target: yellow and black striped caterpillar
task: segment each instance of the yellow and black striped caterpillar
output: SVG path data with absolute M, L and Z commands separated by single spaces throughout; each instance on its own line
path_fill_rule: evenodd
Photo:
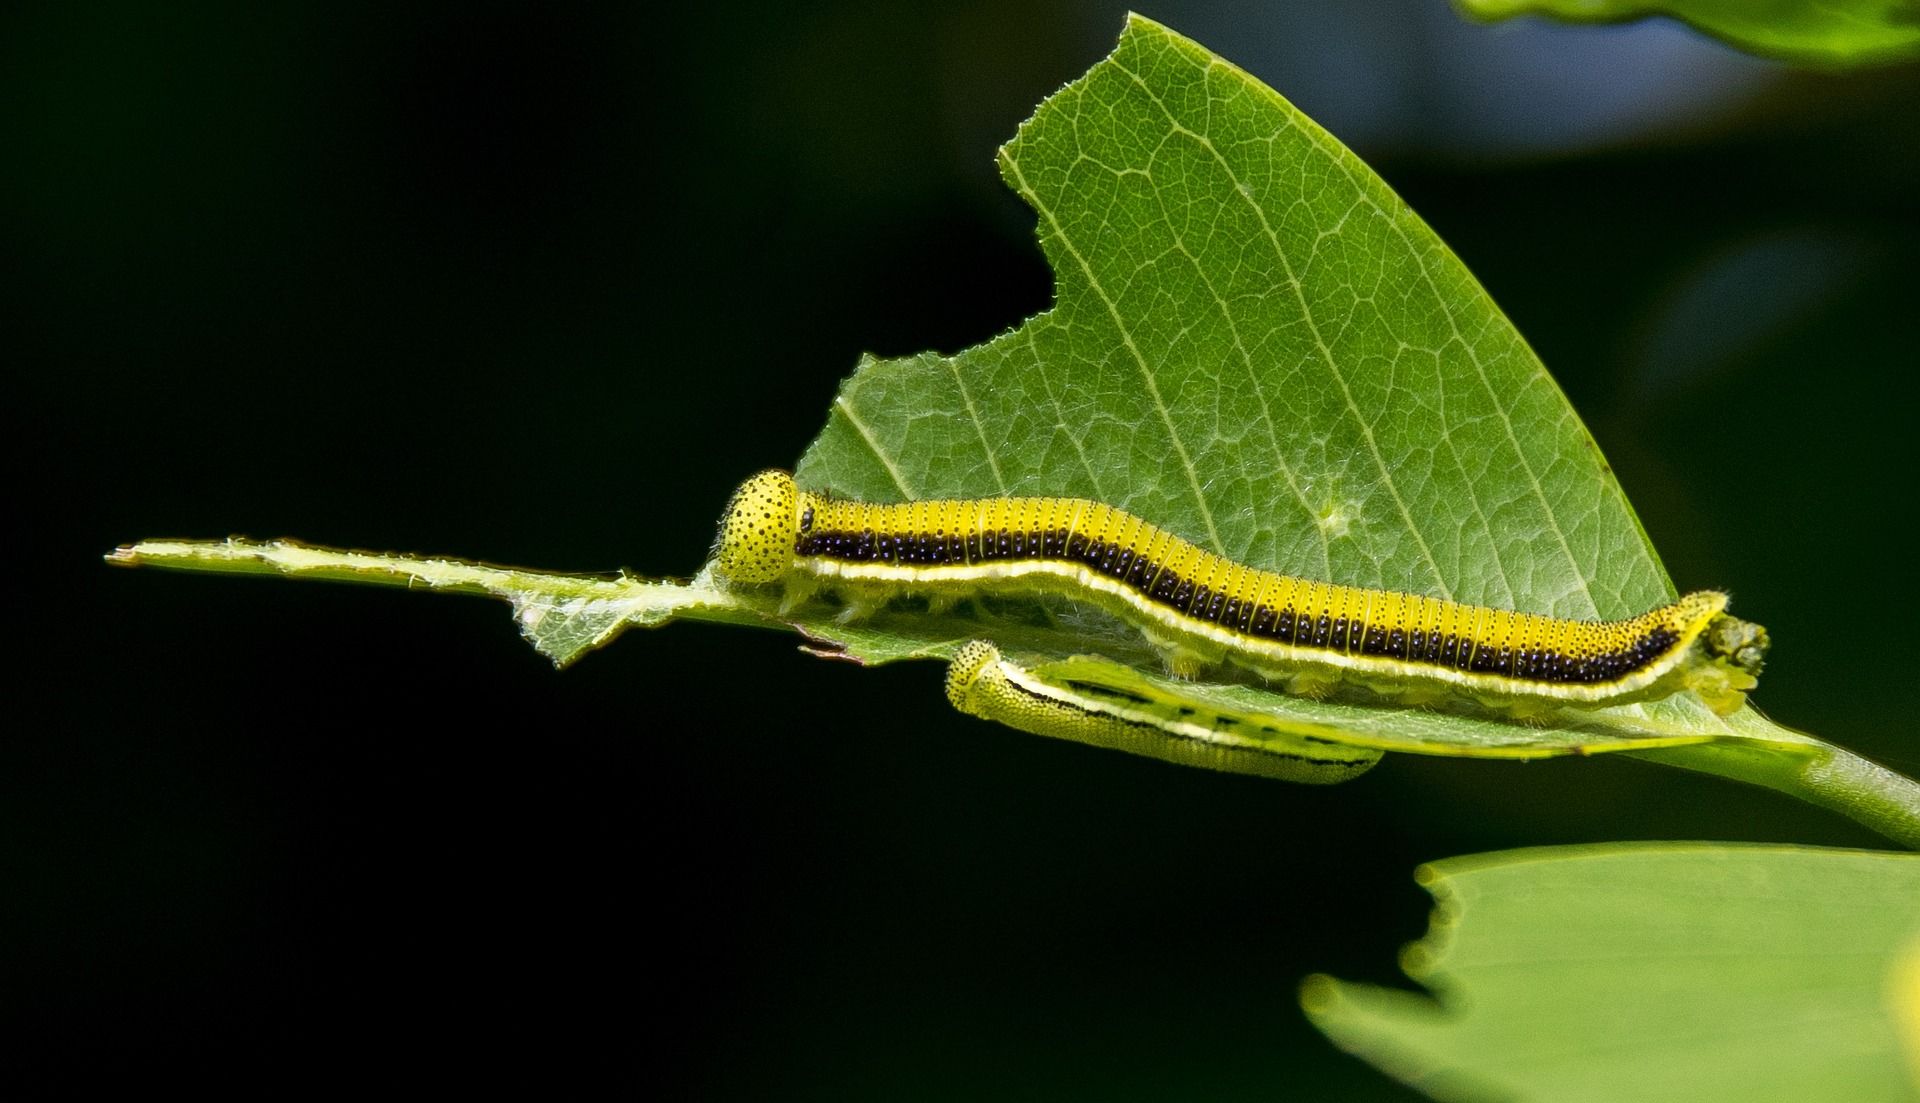
M 732 584 L 784 584 L 790 603 L 825 587 L 862 610 L 911 592 L 940 605 L 978 594 L 1060 594 L 1109 610 L 1138 627 L 1180 677 L 1229 663 L 1298 694 L 1320 695 L 1353 685 L 1415 705 L 1461 702 L 1509 715 L 1536 716 L 1557 707 L 1598 708 L 1652 699 L 1691 689 L 1720 714 L 1734 712 L 1757 682 L 1769 641 L 1764 628 L 1725 614 L 1726 595 L 1704 590 L 1628 619 L 1592 622 L 1469 605 L 1424 596 L 1302 579 L 1233 562 L 1112 506 L 1080 498 L 1025 497 L 862 503 L 800 490 L 786 471 L 766 471 L 744 483 L 726 508 L 715 553 L 715 571 Z

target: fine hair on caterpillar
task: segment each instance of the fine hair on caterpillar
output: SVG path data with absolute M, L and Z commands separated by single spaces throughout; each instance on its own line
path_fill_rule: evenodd
M 1756 683 L 1769 642 L 1764 628 L 1726 614 L 1726 594 L 1701 590 L 1627 619 L 1582 621 L 1295 577 L 1228 560 L 1112 505 L 1079 498 L 1019 497 L 926 500 L 884 504 L 838 499 L 799 489 L 787 472 L 756 474 L 736 491 L 721 522 L 713 563 L 720 578 L 735 586 L 781 585 L 789 607 L 825 588 L 841 597 L 855 616 L 903 595 L 923 596 L 935 609 L 976 594 L 1059 595 L 1108 610 L 1138 628 L 1178 677 L 1230 665 L 1297 694 L 1317 696 L 1352 686 L 1412 704 L 1462 704 L 1529 718 L 1563 707 L 1602 708 L 1692 691 L 1722 715 L 1738 709 Z

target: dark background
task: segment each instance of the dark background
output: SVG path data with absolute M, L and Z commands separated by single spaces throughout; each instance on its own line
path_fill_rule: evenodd
M 1504 765 L 1395 757 L 1355 784 L 1325 791 L 1201 773 L 1028 737 L 952 713 L 932 663 L 864 671 L 799 655 L 790 637 L 695 625 L 632 635 L 559 675 L 520 640 L 501 605 L 391 591 L 108 570 L 98 556 L 138 537 L 253 534 L 570 569 L 690 573 L 728 490 L 749 471 L 797 459 L 857 354 L 963 349 L 1047 305 L 1050 285 L 1026 209 L 996 181 L 991 154 L 1042 97 L 1111 49 L 1121 7 L 1000 2 L 940 8 L 847 2 L 660 12 L 461 6 L 54 4 L 14 11 L 0 40 L 0 252 L 12 454 L 15 713 L 0 774 L 0 992 L 9 1083 L 595 1088 L 702 1098 L 1411 1098 L 1306 1026 L 1294 987 L 1310 971 L 1393 983 L 1395 948 L 1425 930 L 1428 902 L 1409 877 L 1420 860 L 1508 847 L 1620 839 L 1739 839 L 1878 846 L 1851 823 L 1761 791 L 1621 760 Z M 1724 586 L 1777 640 L 1761 703 L 1773 715 L 1913 772 L 1908 615 L 1920 167 L 1915 68 L 1818 75 L 1738 56 L 1676 28 L 1469 27 L 1434 2 L 1392 4 L 1146 4 L 1144 11 L 1248 67 L 1356 147 L 1463 257 L 1539 351 L 1598 436 L 1681 587 Z

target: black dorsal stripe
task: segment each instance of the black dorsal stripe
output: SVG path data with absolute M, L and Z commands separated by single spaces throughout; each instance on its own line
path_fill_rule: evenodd
M 1623 646 L 1584 655 L 1477 642 L 1463 636 L 1388 625 L 1370 625 L 1344 617 L 1249 605 L 1167 570 L 1130 548 L 1066 530 L 968 532 L 963 535 L 808 530 L 799 535 L 794 549 L 799 556 L 853 564 L 872 563 L 913 566 L 965 566 L 1046 561 L 1080 563 L 1097 575 L 1116 581 L 1138 596 L 1196 626 L 1224 626 L 1249 637 L 1334 653 L 1389 658 L 1438 669 L 1499 676 L 1544 684 L 1589 685 L 1618 681 L 1668 655 L 1681 636 L 1665 624 L 1652 624 Z

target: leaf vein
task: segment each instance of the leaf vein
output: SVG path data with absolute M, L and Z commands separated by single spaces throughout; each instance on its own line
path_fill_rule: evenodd
M 1223 555 L 1227 553 L 1191 457 L 1181 439 L 1151 371 L 1116 303 L 1101 284 L 1091 265 L 1078 249 L 1048 204 L 1043 201 L 1027 180 L 1017 160 L 1011 158 L 1006 161 L 1018 179 L 1020 190 L 1027 196 L 1038 213 L 1045 218 L 1059 241 L 1081 270 L 1090 287 L 1106 308 L 1125 347 L 1136 364 L 1184 471 L 1208 533 L 1208 540 L 1213 550 Z
M 1262 207 L 1251 198 L 1250 191 L 1208 136 L 1189 130 L 1142 77 L 1116 60 L 1115 66 L 1138 86 L 1144 95 L 1165 115 L 1172 130 L 1187 137 L 1207 151 L 1234 185 L 1234 191 L 1257 218 L 1286 276 L 1286 285 L 1293 293 L 1316 350 L 1335 383 L 1367 446 L 1380 477 L 1380 483 L 1388 494 L 1431 569 L 1433 582 L 1443 597 L 1451 599 L 1453 594 L 1422 531 L 1416 523 L 1392 476 L 1370 425 L 1363 416 L 1306 300 L 1303 288 L 1284 247 Z
M 880 445 L 867 425 L 858 417 L 852 405 L 843 394 L 835 398 L 835 406 L 853 427 L 868 448 L 888 472 L 905 497 L 910 500 L 917 497 L 902 472 L 890 456 Z

